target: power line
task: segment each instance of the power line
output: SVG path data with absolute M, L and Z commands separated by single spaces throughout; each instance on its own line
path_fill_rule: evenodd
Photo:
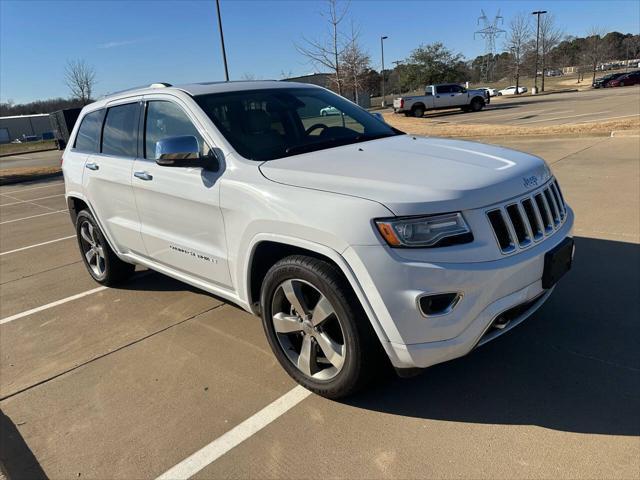
M 477 21 L 478 25 L 482 24 L 483 28 L 474 32 L 474 40 L 478 35 L 485 40 L 485 53 L 481 68 L 482 76 L 485 81 L 491 80 L 495 53 L 495 40 L 500 35 L 507 32 L 498 26 L 503 23 L 503 18 L 500 14 L 499 10 L 491 22 L 485 13 L 481 8 L 481 15 Z

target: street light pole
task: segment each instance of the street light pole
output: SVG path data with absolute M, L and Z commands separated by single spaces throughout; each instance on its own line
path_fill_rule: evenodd
M 228 83 L 229 80 L 229 76 L 227 62 L 225 46 L 222 25 L 220 10 L 220 5 L 219 0 L 216 0 L 217 14 L 219 30 L 223 58 L 225 73 L 225 78 Z
M 383 41 L 389 37 L 385 36 L 381 36 L 381 48 L 382 78 L 382 107 L 386 107 L 385 90 L 385 79 L 384 58 L 384 45 Z
M 531 13 L 537 16 L 537 23 L 536 46 L 536 54 L 534 78 L 534 86 L 537 94 L 537 85 L 538 67 L 539 45 L 540 20 L 540 15 L 548 12 L 546 11 L 535 11 Z

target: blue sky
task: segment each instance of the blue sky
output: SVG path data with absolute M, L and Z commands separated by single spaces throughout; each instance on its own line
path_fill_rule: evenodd
M 95 67 L 98 81 L 96 94 L 101 94 L 158 81 L 177 83 L 224 79 L 215 12 L 215 1 L 52 1 L 20 1 L 0 0 L 0 99 L 18 102 L 69 95 L 63 79 L 66 59 L 84 59 Z M 385 62 L 403 59 L 419 44 L 439 41 L 470 58 L 483 52 L 484 44 L 480 39 L 474 40 L 473 33 L 481 8 L 491 17 L 500 9 L 507 25 L 513 14 L 541 9 L 554 13 L 558 23 L 567 34 L 582 36 L 593 25 L 628 33 L 640 33 L 640 4 L 637 0 L 619 1 L 437 1 L 351 0 L 350 16 L 360 26 L 362 43 L 371 56 L 375 68 L 380 68 L 379 35 L 390 36 L 385 42 Z M 314 69 L 293 47 L 304 36 L 318 38 L 327 30 L 320 13 L 324 2 L 313 0 L 270 1 L 266 0 L 221 0 L 221 4 L 231 79 L 240 79 L 245 73 L 260 78 L 280 78 L 282 72 L 297 75 L 311 73 Z

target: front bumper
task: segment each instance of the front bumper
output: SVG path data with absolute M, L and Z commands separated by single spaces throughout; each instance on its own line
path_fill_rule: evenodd
M 494 337 L 518 324 L 542 305 L 553 289 L 543 290 L 541 279 L 543 274 L 545 253 L 570 236 L 573 223 L 573 212 L 568 208 L 566 222 L 552 237 L 525 251 L 491 261 L 462 263 L 417 261 L 404 258 L 396 250 L 380 246 L 353 246 L 343 253 L 359 281 L 379 325 L 387 339 L 386 350 L 396 368 L 423 368 L 464 355 L 470 351 L 480 342 Z M 421 314 L 416 305 L 416 300 L 421 294 L 459 292 L 463 296 L 455 308 L 445 315 L 429 317 Z M 483 337 L 497 316 L 509 309 L 536 299 L 528 309 L 512 319 L 507 328 Z

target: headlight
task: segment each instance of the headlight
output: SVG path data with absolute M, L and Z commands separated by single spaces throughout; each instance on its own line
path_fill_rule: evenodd
M 391 247 L 436 247 L 472 242 L 473 236 L 461 213 L 449 213 L 439 215 L 416 217 L 392 218 L 374 220 L 380 233 Z

